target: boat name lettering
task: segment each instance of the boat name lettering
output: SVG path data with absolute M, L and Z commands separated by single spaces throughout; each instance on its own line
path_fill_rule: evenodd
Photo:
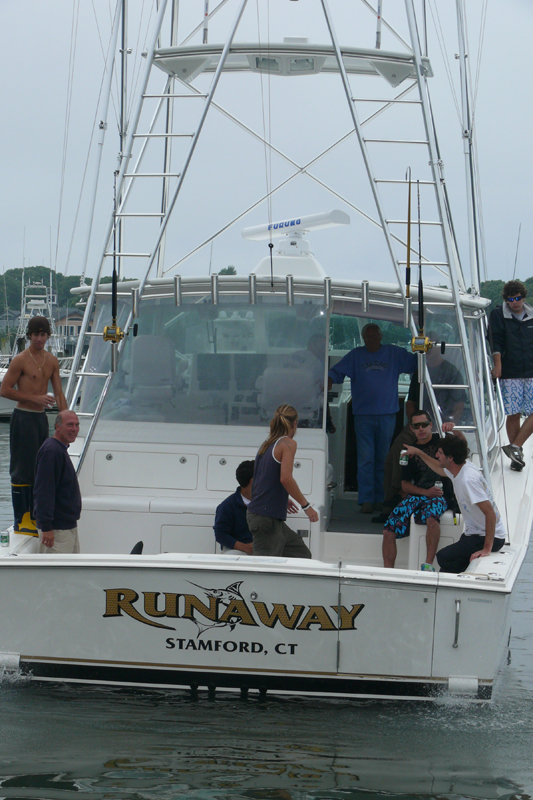
M 156 620 L 186 619 L 195 623 L 199 629 L 199 635 L 209 629 L 229 626 L 232 630 L 237 624 L 242 626 L 275 628 L 277 624 L 286 629 L 302 631 L 311 630 L 313 625 L 322 631 L 356 630 L 354 622 L 365 604 L 354 604 L 349 607 L 332 605 L 328 607 L 320 605 L 293 605 L 291 611 L 286 604 L 254 601 L 250 604 L 243 599 L 237 588 L 230 597 L 228 590 L 206 590 L 208 603 L 194 595 L 168 592 L 142 592 L 143 600 L 139 602 L 139 594 L 131 588 L 121 588 L 105 589 L 106 601 L 104 617 L 118 617 L 126 615 L 144 624 L 166 630 L 176 630 L 175 627 Z
M 301 219 L 297 218 L 299 219 L 288 220 L 271 224 L 268 225 L 268 230 L 275 230 L 292 227 L 301 224 Z

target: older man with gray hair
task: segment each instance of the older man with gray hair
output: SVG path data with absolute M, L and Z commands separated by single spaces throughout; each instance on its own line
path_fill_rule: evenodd
M 79 431 L 79 421 L 75 412 L 67 410 L 61 412 L 56 419 L 54 436 L 47 439 L 38 451 L 36 462 L 36 471 L 34 489 L 34 508 L 40 543 L 39 553 L 80 553 L 77 525 L 81 512 L 81 496 L 75 469 L 68 453 L 68 448 L 77 438 Z

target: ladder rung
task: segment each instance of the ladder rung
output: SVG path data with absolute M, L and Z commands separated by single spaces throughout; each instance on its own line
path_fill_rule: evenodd
M 109 374 L 110 373 L 97 373 L 80 371 L 75 373 L 77 378 L 78 377 L 82 377 L 86 378 L 89 377 L 94 378 L 92 377 L 107 378 Z
M 147 177 L 180 177 L 180 173 L 127 173 L 123 176 L 126 178 Z
M 84 335 L 90 337 L 101 337 L 103 336 L 103 332 L 101 331 L 86 331 Z M 110 295 L 106 293 L 101 293 L 101 296 L 109 297 Z
M 443 307 L 451 307 L 455 308 L 455 303 L 451 302 L 429 301 L 429 302 L 424 301 L 424 306 Z
M 399 179 L 381 179 L 375 178 L 374 181 L 376 183 L 384 183 L 395 184 L 408 185 L 410 181 Z M 435 185 L 435 181 L 428 181 L 420 180 L 415 182 L 420 185 Z M 411 183 L 414 184 L 413 180 Z
M 150 213 L 146 213 L 140 212 L 136 213 L 132 212 L 129 213 L 123 212 L 116 214 L 116 217 L 157 217 L 161 218 L 165 216 L 165 212 Z
M 420 100 L 413 99 L 409 100 L 397 99 L 388 99 L 366 98 L 362 98 L 352 97 L 352 102 L 371 102 L 381 104 L 421 104 Z
M 422 266 L 442 266 L 447 267 L 449 266 L 449 262 L 433 262 L 426 260 L 422 260 Z M 400 265 L 407 265 L 407 261 L 405 260 L 399 260 L 397 263 Z M 414 266 L 413 261 L 411 261 L 411 266 Z
M 162 99 L 181 98 L 185 99 L 190 98 L 205 98 L 209 95 L 205 94 L 151 94 L 144 94 L 143 97 L 153 99 Z
M 80 417 L 89 418 L 93 418 L 94 416 L 94 414 L 90 412 L 76 412 L 77 416 Z
M 431 384 L 433 389 L 467 389 L 471 388 L 467 385 L 457 384 L 452 385 L 438 384 Z
M 119 252 L 115 253 L 107 252 L 103 255 L 106 257 L 110 257 L 114 256 L 119 257 L 142 257 L 147 258 L 151 256 L 151 253 L 139 253 Z
M 184 134 L 176 133 L 146 133 L 142 134 L 134 134 L 134 138 L 172 138 L 192 138 L 194 135 L 194 133 L 182 133 Z
M 419 224 L 423 225 L 442 226 L 442 222 L 438 221 L 428 221 L 420 220 Z M 387 224 L 397 224 L 408 225 L 407 220 L 390 220 L 386 220 Z
M 111 296 L 111 288 L 113 284 L 109 283 L 110 291 L 99 291 L 95 292 L 95 297 L 106 297 L 106 298 Z M 117 297 L 126 297 L 131 298 L 131 291 L 129 292 L 122 291 L 117 291 Z
M 364 141 L 366 143 L 386 143 L 403 144 L 407 144 L 428 145 L 428 140 L 405 140 L 383 139 L 365 138 Z

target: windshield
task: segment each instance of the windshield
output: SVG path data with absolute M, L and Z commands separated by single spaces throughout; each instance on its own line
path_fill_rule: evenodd
M 225 297 L 220 305 L 215 306 L 206 298 L 184 297 L 184 305 L 176 307 L 173 298 L 143 299 L 136 337 L 129 334 L 102 411 L 103 419 L 155 421 L 200 424 L 265 426 L 279 405 L 288 403 L 298 410 L 300 427 L 322 427 L 326 344 L 326 316 L 324 306 L 311 299 L 296 299 L 293 307 L 278 297 L 260 297 L 256 305 L 250 305 L 241 297 Z M 99 339 L 92 339 L 86 371 L 101 373 L 109 370 L 110 345 Z M 104 377 L 87 380 L 81 403 L 81 411 L 93 412 L 104 384 Z M 98 308 L 95 329 L 101 330 L 111 317 L 110 301 L 103 301 Z M 124 325 L 128 310 L 126 304 L 119 304 L 118 325 Z

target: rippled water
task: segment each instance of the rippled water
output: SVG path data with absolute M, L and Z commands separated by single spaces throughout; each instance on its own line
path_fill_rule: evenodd
M 217 694 L 213 699 L 201 693 L 194 699 L 188 692 L 140 691 L 67 685 L 40 685 L 27 680 L 4 679 L 0 684 L 0 798 L 118 798 L 126 800 L 197 798 L 204 800 L 307 800 L 333 798 L 359 800 L 371 793 L 404 800 L 419 798 L 505 798 L 524 800 L 533 794 L 533 551 L 531 547 L 513 598 L 512 662 L 502 670 L 492 705 L 473 706 L 459 701 L 420 703 L 294 699 L 267 696 L 263 702 L 253 695 L 242 701 L 240 696 Z M 7 425 L 0 426 L 0 520 L 10 521 L 9 490 L 7 471 Z

